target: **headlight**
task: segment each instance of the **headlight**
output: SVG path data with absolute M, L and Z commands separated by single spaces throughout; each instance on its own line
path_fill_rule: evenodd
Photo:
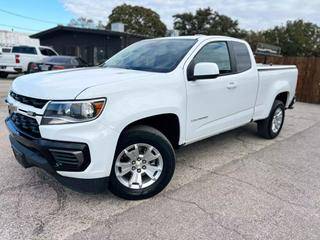
M 96 119 L 102 112 L 105 105 L 106 99 L 94 99 L 96 100 L 76 101 L 53 101 L 49 103 L 44 114 L 41 124 L 46 125 L 58 124 L 73 123 L 77 123 L 89 121 Z

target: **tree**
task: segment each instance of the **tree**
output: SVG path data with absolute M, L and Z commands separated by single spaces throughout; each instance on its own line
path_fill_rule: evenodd
M 195 14 L 187 13 L 177 14 L 173 16 L 174 20 L 174 28 L 180 32 L 180 35 L 192 35 L 196 34 L 217 35 L 225 35 L 237 37 L 242 36 L 244 32 L 241 31 L 238 25 L 239 25 L 237 20 L 233 20 L 229 17 L 224 15 L 219 14 L 218 12 L 214 11 L 210 8 L 203 9 L 198 9 Z
M 258 43 L 266 43 L 266 41 L 262 31 L 255 31 L 257 32 L 250 30 L 251 31 L 242 30 L 243 32 L 243 39 L 245 39 L 250 45 L 252 50 L 255 51 L 257 48 Z
M 297 20 L 293 21 L 288 21 L 285 26 L 277 26 L 271 29 L 256 32 L 252 31 L 247 32 L 245 39 L 248 41 L 254 51 L 256 48 L 258 42 L 267 43 L 281 47 L 282 55 L 287 56 L 320 56 L 320 28 L 315 24 L 301 20 Z
M 97 25 L 96 26 L 97 29 L 104 30 L 106 27 L 103 23 L 102 21 L 98 21 Z
M 87 28 L 95 28 L 95 24 L 93 20 L 92 19 L 88 19 L 84 17 L 81 17 L 77 19 L 73 19 L 69 22 L 68 26 L 76 27 Z
M 135 34 L 139 34 L 144 35 L 156 37 L 165 36 L 166 32 L 166 25 L 160 20 L 160 16 L 157 13 L 150 9 L 139 6 L 133 6 L 124 4 L 115 8 L 114 9 L 109 17 L 109 21 L 107 27 L 109 30 L 112 23 L 118 22 L 122 22 L 125 26 L 127 32 Z
M 293 21 L 288 21 L 286 26 L 277 26 L 274 28 L 263 32 L 265 42 L 273 44 L 280 46 L 282 50 L 282 54 L 288 56 L 320 56 L 320 28 L 315 24 L 301 20 L 297 20 Z
M 259 42 L 280 46 L 282 50 L 282 54 L 286 56 L 320 56 L 320 28 L 315 24 L 301 20 L 288 21 L 285 26 L 277 26 L 271 29 L 263 31 L 247 31 L 239 28 L 238 21 L 214 11 L 210 8 L 206 8 L 204 9 L 198 9 L 195 14 L 190 13 L 188 12 L 174 15 L 174 28 L 180 32 L 180 35 L 192 35 L 196 34 L 217 35 L 223 35 L 236 37 L 246 39 L 255 51 Z

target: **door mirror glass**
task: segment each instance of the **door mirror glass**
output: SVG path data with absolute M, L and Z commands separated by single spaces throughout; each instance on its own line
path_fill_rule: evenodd
M 194 80 L 202 79 L 206 79 L 215 78 L 219 76 L 219 74 L 220 74 L 218 65 L 216 63 L 204 62 L 200 62 L 202 63 L 197 63 L 194 67 L 193 81 Z

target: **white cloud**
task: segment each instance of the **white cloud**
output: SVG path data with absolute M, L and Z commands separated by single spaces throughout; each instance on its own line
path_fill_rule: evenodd
M 320 25 L 320 0 L 314 0 L 305 1 L 299 0 L 226 0 L 143 0 L 127 0 L 129 1 L 119 0 L 60 0 L 64 6 L 66 10 L 70 12 L 77 17 L 81 16 L 91 18 L 97 21 L 101 20 L 106 23 L 108 16 L 111 12 L 113 8 L 124 3 L 134 5 L 138 5 L 150 8 L 159 13 L 161 20 L 167 24 L 168 28 L 172 28 L 173 19 L 171 15 L 184 12 L 193 12 L 199 8 L 209 7 L 233 18 L 238 20 L 242 28 L 258 30 L 269 28 L 276 25 L 285 24 L 286 20 L 302 19 L 316 23 Z

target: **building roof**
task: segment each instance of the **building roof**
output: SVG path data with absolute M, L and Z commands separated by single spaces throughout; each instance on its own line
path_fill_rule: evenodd
M 141 35 L 137 34 L 133 34 L 124 32 L 118 32 L 109 30 L 95 29 L 83 28 L 59 25 L 53 28 L 49 29 L 48 29 L 32 35 L 29 37 L 34 38 L 39 38 L 50 35 L 50 34 L 55 33 L 58 31 L 73 32 L 85 33 L 96 34 L 112 36 L 130 36 L 144 38 L 148 38 L 148 36 Z

